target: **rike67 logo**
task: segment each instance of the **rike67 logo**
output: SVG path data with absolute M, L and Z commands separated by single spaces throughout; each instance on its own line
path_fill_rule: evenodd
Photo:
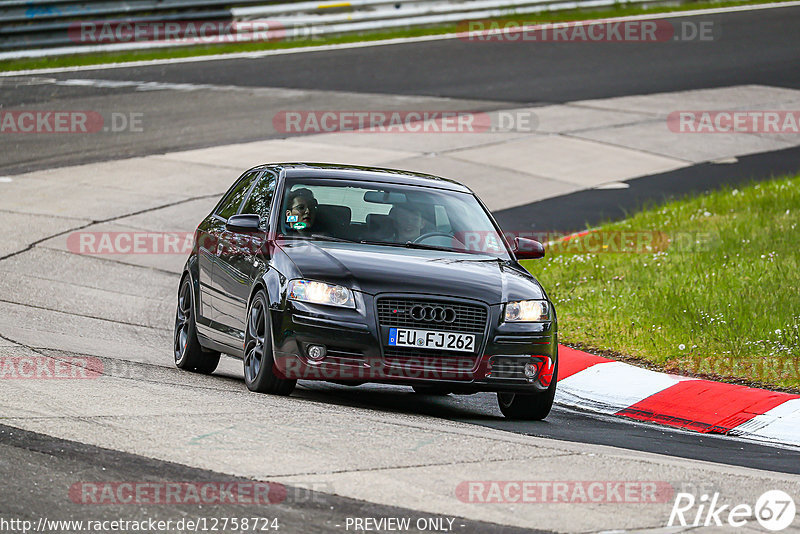
M 765 529 L 772 531 L 780 531 L 785 529 L 793 523 L 796 515 L 796 505 L 791 496 L 782 490 L 770 490 L 761 495 L 756 501 L 754 506 L 744 503 L 733 506 L 719 503 L 720 494 L 716 492 L 711 496 L 704 494 L 697 500 L 693 494 L 687 493 L 677 493 L 667 526 L 742 527 L 754 518 Z

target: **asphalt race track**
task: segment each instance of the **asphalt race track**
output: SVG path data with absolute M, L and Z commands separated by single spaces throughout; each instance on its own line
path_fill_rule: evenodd
M 507 422 L 498 411 L 494 395 L 436 397 L 412 394 L 407 388 L 373 385 L 356 387 L 304 382 L 289 399 L 247 393 L 238 360 L 224 359 L 214 376 L 204 377 L 174 370 L 169 349 L 181 258 L 97 258 L 70 254 L 62 244 L 67 233 L 79 229 L 192 229 L 241 169 L 201 152 L 223 145 L 287 138 L 269 122 L 273 112 L 295 106 L 304 109 L 439 109 L 483 112 L 630 96 L 755 85 L 800 90 L 800 6 L 676 18 L 678 22 L 710 21 L 716 30 L 714 42 L 620 43 L 466 43 L 456 39 L 237 59 L 51 73 L 0 76 L 0 107 L 12 109 L 83 109 L 104 113 L 144 114 L 146 131 L 87 135 L 17 135 L 1 138 L 0 187 L 12 187 L 0 207 L 0 221 L 17 231 L 0 247 L 0 354 L 54 358 L 90 357 L 102 364 L 99 381 L 6 381 L 0 392 L 0 476 L 6 481 L 0 494 L 1 517 L 68 519 L 242 517 L 255 513 L 248 505 L 85 506 L 67 498 L 68 489 L 81 481 L 275 481 L 287 486 L 286 500 L 257 513 L 279 518 L 284 532 L 344 532 L 347 517 L 446 517 L 454 519 L 454 532 L 569 531 L 680 532 L 694 529 L 666 529 L 672 500 L 653 505 L 597 504 L 479 505 L 455 501 L 452 487 L 465 480 L 658 480 L 686 490 L 719 491 L 726 502 L 750 502 L 766 489 L 781 488 L 800 496 L 800 452 L 794 448 L 676 430 L 556 406 L 546 422 Z M 495 210 L 501 224 L 568 231 L 620 216 L 648 202 L 800 170 L 800 148 L 789 147 L 740 156 L 727 164 L 697 163 L 628 180 L 620 189 L 587 188 Z M 136 174 L 156 162 L 166 178 Z M 36 202 L 43 183 L 53 189 L 39 206 Z M 754 520 L 741 532 L 764 532 Z M 191 166 L 194 176 L 182 176 L 182 165 Z M 800 519 L 785 532 L 800 532 Z M 70 190 L 73 181 L 88 189 Z M 119 176 L 102 174 L 119 167 Z
M 797 87 L 800 81 L 796 66 L 799 37 L 791 26 L 797 7 L 717 14 L 670 19 L 676 24 L 710 22 L 715 29 L 713 41 L 649 43 L 604 43 L 600 46 L 584 43 L 507 42 L 503 43 L 466 42 L 456 39 L 409 44 L 306 53 L 301 60 L 291 54 L 202 65 L 188 64 L 113 70 L 102 76 L 112 79 L 202 84 L 227 84 L 251 87 L 277 87 L 365 93 L 395 94 L 532 103 L 549 103 L 753 83 Z M 85 73 L 76 77 L 97 77 Z
M 477 111 L 582 100 L 747 84 L 800 88 L 800 73 L 797 68 L 800 36 L 793 25 L 799 8 L 784 8 L 671 19 L 675 22 L 712 23 L 720 35 L 714 42 L 627 43 L 470 43 L 455 39 L 407 44 L 270 56 L 261 58 L 96 70 L 41 75 L 35 78 L 119 80 L 178 84 L 203 84 L 264 89 L 263 95 L 238 92 L 193 92 L 190 96 L 152 89 L 143 93 L 134 86 L 126 88 L 43 85 L 24 80 L 0 79 L 4 106 L 56 104 L 74 97 L 89 109 L 151 112 L 165 118 L 146 136 L 93 136 L 90 145 L 77 138 L 48 139 L 16 154 L 5 154 L 0 171 L 5 174 L 85 162 L 253 140 L 277 135 L 268 124 L 269 111 L 283 108 L 287 100 L 311 109 L 372 109 L 393 109 L 401 105 L 416 105 L 423 109 L 468 109 Z M 401 94 L 414 100 L 396 98 Z
M 57 439 L 0 425 L 0 450 L 2 454 L 4 479 L 11 482 L 4 487 L 4 495 L 13 497 L 4 504 L 4 514 L 36 521 L 36 518 L 67 514 L 76 518 L 81 517 L 81 504 L 75 503 L 62 504 L 63 496 L 57 491 L 60 487 L 73 485 L 76 471 L 87 479 L 102 480 L 192 481 L 199 484 L 220 481 L 220 474 L 153 459 Z M 340 529 L 343 516 L 362 517 L 366 516 L 407 517 L 415 522 L 430 515 L 395 507 L 383 506 L 315 491 L 323 488 L 295 487 L 288 490 L 283 501 L 270 509 L 271 518 L 280 517 L 280 528 L 290 532 L 327 532 Z M 151 510 L 146 515 L 156 521 L 178 521 L 187 517 L 247 517 L 252 514 L 252 507 L 244 504 L 221 504 L 216 506 L 189 505 Z M 462 533 L 498 532 L 512 534 L 538 531 L 459 519 L 454 522 Z M 93 518 L 103 521 L 135 516 L 125 504 L 104 506 L 93 514 Z M 25 498 L 32 484 L 47 491 L 37 499 Z M 224 476 L 227 483 L 248 482 L 243 478 Z

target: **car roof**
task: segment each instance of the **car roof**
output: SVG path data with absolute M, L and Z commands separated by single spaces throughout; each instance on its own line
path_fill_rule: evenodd
M 422 186 L 461 192 L 472 193 L 470 189 L 456 181 L 429 174 L 386 168 L 324 163 L 292 162 L 265 164 L 257 168 L 262 169 L 270 169 L 278 172 L 283 171 L 287 179 L 296 177 L 309 178 L 334 179 Z

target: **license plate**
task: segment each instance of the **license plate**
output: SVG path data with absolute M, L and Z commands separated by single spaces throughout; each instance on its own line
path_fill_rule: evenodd
M 469 334 L 412 329 L 390 328 L 389 333 L 388 345 L 393 346 L 467 352 L 474 352 L 475 335 Z

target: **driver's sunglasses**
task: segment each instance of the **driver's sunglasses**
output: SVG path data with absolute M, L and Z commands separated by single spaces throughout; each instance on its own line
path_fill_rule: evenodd
M 294 205 L 290 210 L 300 212 L 304 212 L 308 211 L 309 212 L 315 210 L 317 207 L 317 202 L 313 202 L 309 204 L 300 204 Z

